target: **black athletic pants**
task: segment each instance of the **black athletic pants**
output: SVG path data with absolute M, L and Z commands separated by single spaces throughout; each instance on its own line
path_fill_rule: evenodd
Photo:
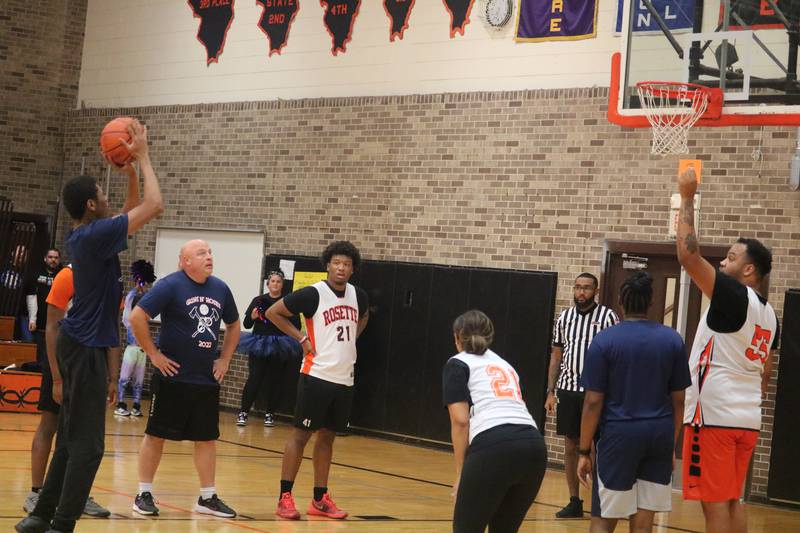
M 47 475 L 36 506 L 31 514 L 52 522 L 52 529 L 69 533 L 74 529 L 76 520 L 81 516 L 104 452 L 104 439 L 106 404 L 108 381 L 106 349 L 86 347 L 64 333 L 59 331 L 57 342 L 58 365 L 62 376 L 63 400 L 59 415 L 56 448 L 47 470 Z
M 538 431 L 531 427 L 530 437 L 497 442 L 484 447 L 477 442 L 483 433 L 477 436 L 468 450 L 463 467 L 454 509 L 453 532 L 458 533 L 483 533 L 488 524 L 490 533 L 512 533 L 518 530 L 538 492 L 546 470 L 546 451 L 544 441 Z M 477 450 L 473 450 L 476 444 L 480 446 Z
M 266 401 L 265 408 L 265 413 L 274 413 L 279 405 L 284 386 L 284 382 L 288 360 L 283 357 L 272 355 L 268 357 L 249 355 L 249 374 L 242 395 L 241 411 L 249 412 L 258 395 L 259 391 L 263 386 Z

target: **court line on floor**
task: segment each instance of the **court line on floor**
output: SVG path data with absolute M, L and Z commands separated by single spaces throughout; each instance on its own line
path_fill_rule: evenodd
M 269 531 L 262 529 L 258 529 L 241 523 L 241 520 L 236 520 L 224 519 L 207 515 L 201 515 L 206 520 L 211 520 L 218 521 L 242 529 L 264 533 L 269 533 Z M 91 487 L 107 493 L 125 497 L 132 500 L 135 499 L 135 496 L 95 484 Z M 193 511 L 174 505 L 166 503 L 159 499 L 158 504 L 163 507 L 181 512 L 191 516 L 195 514 Z M 138 519 L 138 518 L 127 517 L 120 514 L 121 518 L 114 518 L 114 520 L 147 520 L 147 518 Z M 193 518 L 187 517 L 187 520 L 196 520 L 199 518 Z M 154 521 L 160 520 L 160 518 L 155 518 Z M 253 518 L 246 517 L 251 520 Z
M 452 485 L 440 482 L 378 470 L 370 468 L 332 461 L 332 465 L 370 473 L 433 485 L 445 488 L 452 488 Z M 236 446 L 279 454 L 283 456 L 283 451 L 276 450 L 259 446 L 222 439 L 218 439 L 219 442 Z M 702 533 L 701 531 L 666 525 L 659 526 L 669 530 L 678 531 L 686 533 Z M 141 437 L 141 435 L 114 433 L 106 433 L 105 436 L 130 437 Z M 544 506 L 554 508 L 560 508 L 559 505 L 542 502 L 535 499 L 534 503 Z M 312 457 L 303 455 L 303 460 L 311 460 Z M 25 430 L 11 430 L 14 431 L 27 431 Z M 131 496 L 121 493 L 116 494 L 122 494 L 129 497 Z M 585 511 L 585 515 L 590 514 Z

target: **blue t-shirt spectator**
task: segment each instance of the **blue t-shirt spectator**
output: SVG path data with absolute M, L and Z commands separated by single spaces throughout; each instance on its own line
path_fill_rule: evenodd
M 603 393 L 604 399 L 601 421 L 616 421 L 650 419 L 672 416 L 671 392 L 688 388 L 691 382 L 685 345 L 679 334 L 673 329 L 649 320 L 629 320 L 602 331 L 594 339 L 586 356 L 581 384 L 585 389 Z
M 168 275 L 159 281 L 139 300 L 138 304 L 152 319 L 161 314 L 161 324 L 159 347 L 162 353 L 181 365 L 176 376 L 161 378 L 187 383 L 214 384 L 213 363 L 218 357 L 217 351 L 221 319 L 226 325 L 236 322 L 239 317 L 233 296 L 228 286 L 218 278 L 211 276 L 202 284 L 195 282 L 182 270 Z
M 88 224 L 80 225 L 69 233 L 65 242 L 72 262 L 74 275 L 74 290 L 73 303 L 67 317 L 61 322 L 61 330 L 84 346 L 100 348 L 119 345 L 119 314 L 123 288 L 121 270 L 118 254 L 127 249 L 128 216 L 123 214 L 112 218 L 98 219 Z

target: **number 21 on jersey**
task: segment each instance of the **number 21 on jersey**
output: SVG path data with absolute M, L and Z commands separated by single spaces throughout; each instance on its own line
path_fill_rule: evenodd
M 511 398 L 522 402 L 523 400 L 517 376 L 514 372 L 508 372 L 499 366 L 493 365 L 488 365 L 485 370 L 487 374 L 491 379 L 491 386 L 496 398 Z

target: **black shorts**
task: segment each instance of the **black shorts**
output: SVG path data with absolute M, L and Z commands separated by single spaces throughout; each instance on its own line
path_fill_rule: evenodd
M 52 374 L 46 352 L 46 342 L 44 332 L 36 330 L 33 334 L 34 340 L 37 346 L 37 361 L 40 365 L 42 370 L 42 376 L 39 399 L 37 407 L 41 411 L 45 411 L 58 414 L 61 406 L 53 400 L 52 391 L 53 383 Z
M 584 393 L 580 392 L 567 391 L 558 389 L 557 394 L 558 402 L 557 406 L 556 427 L 556 433 L 571 439 L 578 439 L 580 436 L 581 419 L 583 407 Z
M 151 383 L 152 397 L 146 433 L 152 436 L 170 440 L 209 441 L 219 439 L 219 402 L 220 386 L 216 384 L 204 384 L 184 383 L 168 380 L 157 373 L 153 375 Z
M 323 427 L 338 432 L 347 432 L 355 387 L 334 383 L 301 373 L 298 381 L 294 420 L 294 424 L 297 428 L 314 431 Z

